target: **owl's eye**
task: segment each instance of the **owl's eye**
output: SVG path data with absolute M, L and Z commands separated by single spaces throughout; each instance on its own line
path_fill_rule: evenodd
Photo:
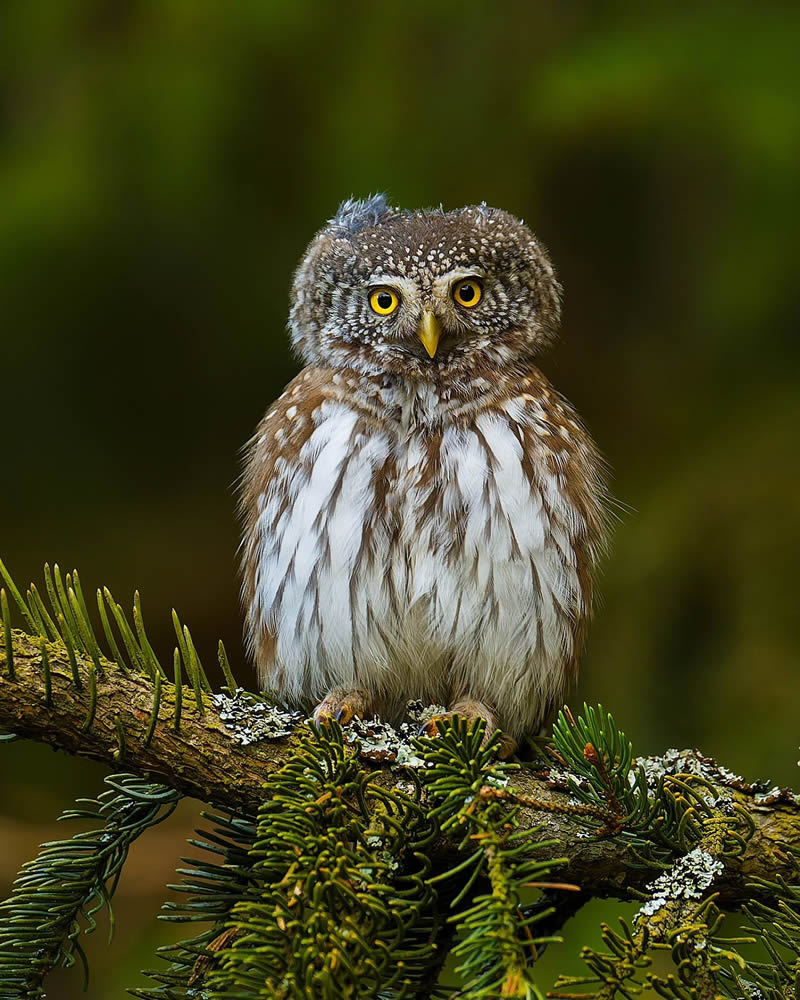
M 394 312 L 397 308 L 399 304 L 399 297 L 397 293 L 391 289 L 386 287 L 375 288 L 370 294 L 369 299 L 370 305 L 374 312 L 380 315 L 388 315 Z
M 471 308 L 478 304 L 482 298 L 483 290 L 481 282 L 476 278 L 468 278 L 457 281 L 452 290 L 453 297 L 456 303 L 461 306 L 467 308 Z

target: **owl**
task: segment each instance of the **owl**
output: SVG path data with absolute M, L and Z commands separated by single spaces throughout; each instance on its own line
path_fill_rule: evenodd
M 542 726 L 574 679 L 591 610 L 593 574 L 607 534 L 605 469 L 596 448 L 570 404 L 556 392 L 532 362 L 557 333 L 561 288 L 545 248 L 520 220 L 484 204 L 451 211 L 402 211 L 377 196 L 362 201 L 348 200 L 312 241 L 294 276 L 289 325 L 293 346 L 306 366 L 268 410 L 247 448 L 241 495 L 243 595 L 247 637 L 262 687 L 287 704 L 316 704 L 315 719 L 398 718 L 412 697 L 503 730 L 507 748 Z

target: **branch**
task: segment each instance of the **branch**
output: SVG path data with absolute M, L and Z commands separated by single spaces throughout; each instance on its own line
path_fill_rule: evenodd
M 263 786 L 268 776 L 284 765 L 292 754 L 292 735 L 242 745 L 212 696 L 198 688 L 183 692 L 179 725 L 175 720 L 178 692 L 171 682 L 124 670 L 104 659 L 74 654 L 80 688 L 75 682 L 73 666 L 64 645 L 12 630 L 10 645 L 0 623 L 0 725 L 2 729 L 76 755 L 155 776 L 183 793 L 237 814 L 254 815 L 263 798 Z M 523 828 L 540 827 L 535 840 L 554 840 L 554 847 L 536 853 L 537 860 L 566 856 L 571 860 L 559 872 L 559 879 L 579 885 L 586 895 L 635 900 L 662 869 L 635 858 L 624 834 L 612 836 L 598 816 L 594 828 L 586 822 L 592 819 L 550 775 L 522 768 L 513 774 L 513 791 L 506 794 L 522 804 L 517 818 Z M 713 784 L 720 797 L 746 811 L 755 829 L 742 856 L 721 858 L 724 867 L 710 888 L 724 907 L 735 908 L 753 898 L 752 882 L 759 878 L 773 883 L 780 874 L 790 879 L 793 868 L 786 850 L 800 850 L 800 803 L 789 790 L 767 792 L 746 783 L 696 752 L 672 752 L 645 762 L 651 772 L 696 773 Z M 388 788 L 408 789 L 408 771 L 397 764 L 382 764 L 375 779 Z M 435 866 L 453 863 L 454 842 L 443 838 L 430 852 Z M 13 669 L 9 669 L 8 648 L 13 651 Z M 380 751 L 368 755 L 374 763 Z

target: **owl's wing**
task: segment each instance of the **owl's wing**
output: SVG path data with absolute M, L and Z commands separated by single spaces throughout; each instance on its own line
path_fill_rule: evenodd
M 554 389 L 538 369 L 531 367 L 514 387 L 515 401 L 519 403 L 523 416 L 520 422 L 523 453 L 527 460 L 526 474 L 541 492 L 546 507 L 548 492 L 554 487 L 568 502 L 564 509 L 570 513 L 561 525 L 555 525 L 568 540 L 579 583 L 579 595 L 575 607 L 569 608 L 574 651 L 566 675 L 574 679 L 591 615 L 594 585 L 598 564 L 607 547 L 611 518 L 612 501 L 608 486 L 608 466 L 592 438 L 571 404 Z M 559 517 L 555 505 L 548 510 L 552 519 Z
M 291 504 L 293 483 L 302 472 L 300 465 L 301 451 L 315 429 L 314 412 L 329 398 L 333 385 L 330 371 L 321 368 L 307 367 L 289 383 L 281 396 L 270 406 L 244 450 L 245 458 L 241 482 L 239 506 L 243 529 L 241 552 L 242 600 L 246 617 L 246 635 L 249 649 L 258 664 L 260 677 L 264 677 L 273 661 L 277 636 L 271 623 L 269 609 L 259 609 L 257 592 L 259 565 L 263 548 L 278 525 L 264 523 L 267 510 L 275 523 Z

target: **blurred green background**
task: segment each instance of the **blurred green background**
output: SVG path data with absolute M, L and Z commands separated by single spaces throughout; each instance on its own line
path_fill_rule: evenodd
M 423 2 L 380 4 L 103 0 L 5 1 L 0 9 L 0 391 L 4 453 L 0 468 L 0 553 L 20 582 L 40 579 L 44 560 L 80 568 L 85 587 L 106 583 L 125 602 L 140 588 L 153 645 L 171 655 L 170 608 L 175 604 L 208 662 L 220 636 L 241 665 L 234 496 L 239 451 L 265 408 L 298 368 L 288 350 L 285 326 L 290 275 L 308 240 L 344 197 L 385 189 L 401 206 L 490 202 L 524 217 L 551 249 L 566 290 L 563 337 L 541 366 L 584 416 L 614 468 L 614 493 L 630 508 L 621 516 L 575 701 L 603 700 L 643 754 L 696 745 L 747 776 L 795 782 L 800 706 L 796 580 L 800 554 L 798 227 L 800 220 L 800 106 L 797 71 L 800 7 L 787 4 L 630 4 Z M 0 754 L 0 891 L 74 796 L 98 791 L 104 769 L 17 743 Z M 117 938 L 111 951 L 92 943 L 95 972 L 89 997 L 119 996 L 167 933 L 151 922 L 197 810 L 187 802 L 172 821 L 143 841 L 120 888 Z M 80 976 L 54 976 L 53 996 L 77 996 Z M 569 945 L 573 955 L 589 933 L 581 929 Z

